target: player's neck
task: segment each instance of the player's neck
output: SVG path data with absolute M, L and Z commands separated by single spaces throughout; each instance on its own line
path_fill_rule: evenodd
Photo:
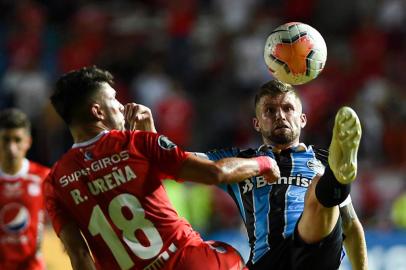
M 95 125 L 89 124 L 91 125 L 83 125 L 72 127 L 70 127 L 71 134 L 73 138 L 74 143 L 79 143 L 87 141 L 95 137 L 99 134 L 105 130 L 107 130 L 104 126 Z
M 1 170 L 5 173 L 10 175 L 14 175 L 18 173 L 21 169 L 23 165 L 23 160 L 25 159 L 6 159 L 0 163 Z
M 285 144 L 276 144 L 269 141 L 264 140 L 264 144 L 272 146 L 272 151 L 276 153 L 280 153 L 282 151 L 290 148 L 295 147 L 298 145 L 299 145 L 299 141 L 295 141 Z

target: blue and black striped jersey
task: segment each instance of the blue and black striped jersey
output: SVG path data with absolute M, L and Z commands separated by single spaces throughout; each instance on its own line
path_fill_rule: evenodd
M 301 143 L 298 147 L 284 150 L 278 154 L 263 146 L 256 150 L 255 149 L 241 150 L 237 148 L 224 149 L 211 151 L 206 153 L 207 157 L 211 160 L 216 160 L 227 157 L 252 157 L 262 155 L 268 155 L 276 160 L 281 172 L 281 177 L 274 183 L 270 184 L 266 182 L 262 176 L 259 176 L 247 179 L 239 183 L 227 184 L 219 186 L 224 190 L 230 194 L 238 207 L 246 227 L 249 239 L 249 243 L 251 248 L 250 260 L 254 263 L 258 261 L 266 252 L 277 246 L 282 241 L 293 233 L 296 224 L 304 208 L 304 200 L 306 191 L 309 185 L 316 174 L 324 171 L 325 152 L 315 151 L 311 146 L 307 147 Z

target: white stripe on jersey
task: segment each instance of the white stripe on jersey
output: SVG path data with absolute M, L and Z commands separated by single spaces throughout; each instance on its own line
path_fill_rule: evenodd
M 344 207 L 352 202 L 351 196 L 349 194 L 346 199 L 339 205 L 340 208 Z

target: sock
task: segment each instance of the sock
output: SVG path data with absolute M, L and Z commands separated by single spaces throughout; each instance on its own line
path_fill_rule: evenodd
M 350 184 L 345 185 L 338 182 L 334 175 L 329 166 L 326 166 L 324 175 L 321 177 L 316 186 L 315 192 L 318 200 L 322 205 L 328 208 L 338 205 L 344 201 L 348 196 L 350 192 L 351 188 Z

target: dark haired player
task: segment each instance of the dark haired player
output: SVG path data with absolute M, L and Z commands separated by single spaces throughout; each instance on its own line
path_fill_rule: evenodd
M 30 160 L 26 159 L 26 154 L 31 145 L 31 125 L 29 120 L 25 114 L 21 111 L 13 108 L 4 110 L 0 112 L 0 269 L 15 270 L 40 270 L 45 269 L 45 264 L 40 252 L 40 245 L 42 240 L 42 236 L 44 217 L 44 198 L 42 190 L 42 185 L 45 178 L 49 172 L 49 168 L 43 166 Z
M 268 157 L 257 157 L 249 159 L 233 158 L 225 159 L 215 162 L 202 159 L 185 153 L 164 136 L 152 132 L 132 131 L 124 131 L 125 117 L 132 128 L 154 130 L 152 117 L 148 108 L 132 104 L 126 106 L 126 110 L 116 98 L 116 91 L 112 88 L 113 78 L 109 72 L 93 67 L 88 67 L 65 74 L 58 81 L 51 99 L 53 106 L 69 127 L 75 143 L 72 147 L 54 166 L 45 184 L 46 204 L 55 230 L 66 247 L 74 269 L 176 269 L 181 270 L 242 269 L 244 264 L 239 254 L 231 246 L 217 242 L 204 242 L 185 220 L 180 218 L 170 204 L 160 179 L 171 177 L 178 179 L 186 179 L 201 183 L 214 184 L 236 182 L 257 175 L 263 175 L 269 183 L 279 178 L 279 171 L 274 160 Z

